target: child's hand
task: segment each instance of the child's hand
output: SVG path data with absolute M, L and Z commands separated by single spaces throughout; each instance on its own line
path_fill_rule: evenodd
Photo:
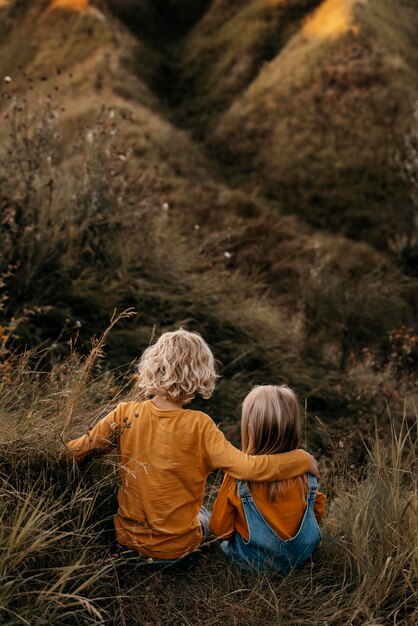
M 309 455 L 311 463 L 310 470 L 309 468 L 309 473 L 313 474 L 317 479 L 319 482 L 320 476 L 317 463 L 317 462 L 313 456 L 311 455 Z

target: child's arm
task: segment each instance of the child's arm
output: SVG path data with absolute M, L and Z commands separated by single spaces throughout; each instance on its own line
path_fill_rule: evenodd
M 225 539 L 230 538 L 233 534 L 235 530 L 235 513 L 236 509 L 231 498 L 228 497 L 232 489 L 236 489 L 236 481 L 226 474 L 223 481 L 213 508 L 210 520 L 209 527 L 212 533 L 218 537 Z
M 326 497 L 323 493 L 317 490 L 316 493 L 316 497 L 314 507 L 314 513 L 316 518 L 318 522 L 321 521 L 325 511 L 325 507 Z
M 128 427 L 128 423 L 124 421 L 124 410 L 127 403 L 119 403 L 115 409 L 101 420 L 84 435 L 67 443 L 67 448 L 69 452 L 77 461 L 81 460 L 92 452 L 99 450 L 103 453 L 108 452 L 117 447 L 118 442 L 118 438 L 124 427 Z
M 203 438 L 202 445 L 204 453 L 207 471 L 209 472 L 215 469 L 221 469 L 229 474 L 234 478 L 246 481 L 259 482 L 266 482 L 283 480 L 308 473 L 312 473 L 318 477 L 318 470 L 316 461 L 310 454 L 303 450 L 299 450 L 275 455 L 248 455 L 235 448 L 225 437 L 212 421 L 207 421 L 203 430 Z

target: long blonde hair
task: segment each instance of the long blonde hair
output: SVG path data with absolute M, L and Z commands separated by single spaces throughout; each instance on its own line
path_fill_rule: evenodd
M 155 344 L 145 350 L 138 365 L 139 377 L 138 386 L 141 393 L 146 396 L 159 395 L 175 403 L 187 404 L 198 394 L 207 399 L 212 395 L 215 386 L 216 378 L 215 364 L 213 355 L 208 345 L 198 333 L 181 328 L 177 331 L 163 333 Z
M 300 409 L 297 397 L 293 391 L 285 385 L 278 386 L 272 385 L 262 385 L 254 388 L 246 397 L 242 406 L 241 435 L 243 451 L 249 454 L 257 455 L 266 454 L 276 454 L 294 450 L 299 447 L 301 438 L 300 415 Z M 272 501 L 277 490 L 284 492 L 288 486 L 288 481 L 264 483 L 269 485 L 268 501 Z M 301 489 L 305 492 L 306 478 L 301 476 L 299 481 Z M 260 483 L 252 484 L 252 489 L 256 488 Z

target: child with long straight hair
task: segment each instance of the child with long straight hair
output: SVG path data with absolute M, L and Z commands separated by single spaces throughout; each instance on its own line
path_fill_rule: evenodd
M 128 555 L 140 556 L 158 567 L 178 566 L 189 562 L 188 557 L 198 549 L 208 525 L 208 513 L 202 508 L 206 479 L 210 472 L 218 468 L 241 480 L 263 481 L 282 480 L 310 471 L 317 472 L 315 460 L 303 450 L 272 456 L 251 456 L 236 449 L 227 441 L 210 417 L 203 412 L 184 408 L 197 394 L 209 399 L 215 387 L 216 376 L 213 353 L 199 334 L 181 329 L 165 333 L 143 353 L 139 363 L 139 375 L 138 400 L 121 403 L 83 436 L 68 443 L 68 450 L 79 461 L 97 449 L 104 453 L 117 448 L 120 465 L 120 488 L 118 494 L 118 510 L 114 520 L 117 541 Z
M 209 527 L 215 535 L 227 539 L 221 543 L 222 550 L 239 567 L 244 570 L 254 569 L 260 571 L 272 569 L 285 573 L 291 569 L 301 566 L 311 555 L 321 538 L 318 523 L 323 516 L 325 505 L 325 496 L 317 490 L 317 480 L 313 474 L 288 478 L 284 480 L 261 483 L 237 481 L 230 475 L 226 475 L 215 503 Z M 299 404 L 294 392 L 286 386 L 256 386 L 243 401 L 241 428 L 242 448 L 247 454 L 256 455 L 288 453 L 299 448 L 301 436 Z

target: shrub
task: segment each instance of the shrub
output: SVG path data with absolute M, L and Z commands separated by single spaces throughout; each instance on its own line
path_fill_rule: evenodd
M 376 271 L 366 272 L 355 280 L 352 276 L 342 277 L 332 265 L 325 265 L 313 268 L 303 287 L 303 296 L 307 334 L 308 338 L 314 338 L 314 346 L 334 344 L 336 352 L 340 354 L 340 365 L 344 368 L 350 355 L 358 353 L 363 348 L 373 344 L 382 346 L 387 342 L 388 332 L 398 326 L 407 313 L 408 305 L 404 295 L 407 290 L 400 279 Z

